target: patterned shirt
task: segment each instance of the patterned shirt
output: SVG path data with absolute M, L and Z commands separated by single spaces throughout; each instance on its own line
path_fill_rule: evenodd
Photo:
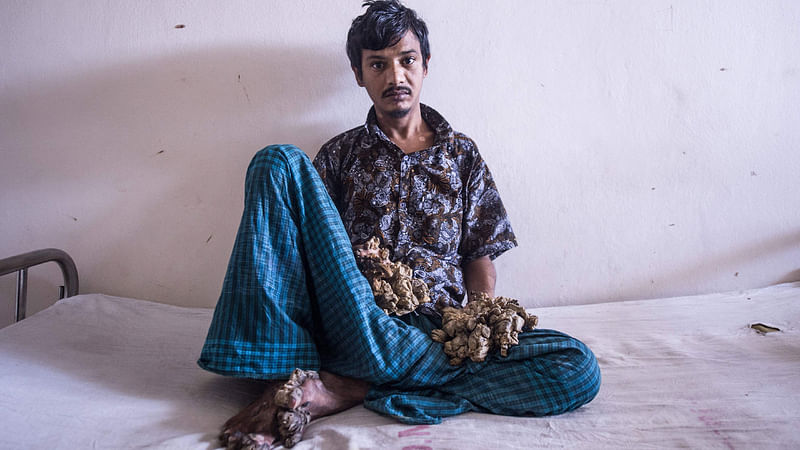
M 433 304 L 424 304 L 416 311 L 432 315 L 445 306 L 460 307 L 465 295 L 462 266 L 482 256 L 493 258 L 518 245 L 493 179 L 475 144 L 469 137 L 454 131 L 441 115 L 430 107 L 421 104 L 422 118 L 435 133 L 433 146 L 407 155 L 379 129 L 374 109 L 370 109 L 365 124 L 340 134 L 324 144 L 314 160 L 314 164 L 339 212 L 352 244 L 362 244 L 372 236 L 378 236 L 382 246 L 389 249 L 391 260 L 405 263 L 413 269 L 415 277 L 423 279 L 429 287 Z

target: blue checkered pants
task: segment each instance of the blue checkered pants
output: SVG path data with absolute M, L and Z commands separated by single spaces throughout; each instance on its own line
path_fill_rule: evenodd
M 507 415 L 549 415 L 567 412 L 591 401 L 599 390 L 600 372 L 593 353 L 582 342 L 554 330 L 537 330 L 520 335 L 520 345 L 511 348 L 508 357 L 491 356 L 484 362 L 452 367 L 440 344 L 430 340 L 430 330 L 439 326 L 431 318 L 410 314 L 401 318 L 389 317 L 376 305 L 368 283 L 357 268 L 350 243 L 338 213 L 314 167 L 306 155 L 294 146 L 270 146 L 255 154 L 246 175 L 244 211 L 221 292 L 198 364 L 203 368 L 224 375 L 261 379 L 286 379 L 295 367 L 326 371 L 371 382 L 372 387 L 365 400 L 365 407 L 410 424 L 438 424 L 442 418 L 472 410 Z

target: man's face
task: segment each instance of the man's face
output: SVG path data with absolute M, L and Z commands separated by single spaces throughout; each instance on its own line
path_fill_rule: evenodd
M 394 118 L 402 118 L 418 106 L 423 80 L 427 74 L 427 69 L 424 68 L 419 41 L 413 32 L 409 31 L 394 45 L 380 50 L 373 50 L 363 49 L 361 63 L 363 76 L 359 77 L 357 70 L 353 68 L 358 84 L 366 89 L 375 106 L 376 112 L 380 115 L 387 115 Z

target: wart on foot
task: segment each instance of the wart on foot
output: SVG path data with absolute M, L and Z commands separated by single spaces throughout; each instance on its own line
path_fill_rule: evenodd
M 308 380 L 319 380 L 319 374 L 315 371 L 309 370 L 295 369 L 290 378 L 275 394 L 274 403 L 277 407 L 278 434 L 285 447 L 290 448 L 297 444 L 302 438 L 305 428 L 311 420 L 311 414 L 308 408 L 309 402 L 303 402 L 303 384 Z
M 268 449 L 277 442 L 282 442 L 285 447 L 290 448 L 297 444 L 302 438 L 306 427 L 313 419 L 345 410 L 362 402 L 369 388 L 369 383 L 324 372 L 321 377 L 316 371 L 296 369 L 286 382 L 273 382 L 260 398 L 228 421 L 223 428 L 220 438 L 222 445 L 229 449 Z

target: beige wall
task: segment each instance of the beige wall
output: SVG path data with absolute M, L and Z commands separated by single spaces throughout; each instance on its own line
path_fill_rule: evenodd
M 433 57 L 422 98 L 477 141 L 497 179 L 521 245 L 498 260 L 500 293 L 520 298 L 529 306 L 643 298 L 749 288 L 800 278 L 800 6 L 796 1 L 435 1 L 408 1 L 430 24 Z M 253 152 L 271 143 L 296 143 L 312 156 L 326 139 L 363 121 L 370 101 L 353 81 L 343 50 L 348 23 L 361 11 L 358 1 L 108 2 L 0 1 L 0 256 L 43 247 L 60 247 L 74 255 L 84 291 L 150 299 L 179 305 L 214 306 L 241 211 L 243 172 Z M 0 300 L 13 297 L 13 277 L 0 278 Z M 49 294 L 47 268 L 30 275 Z M 35 294 L 33 310 L 47 303 Z

